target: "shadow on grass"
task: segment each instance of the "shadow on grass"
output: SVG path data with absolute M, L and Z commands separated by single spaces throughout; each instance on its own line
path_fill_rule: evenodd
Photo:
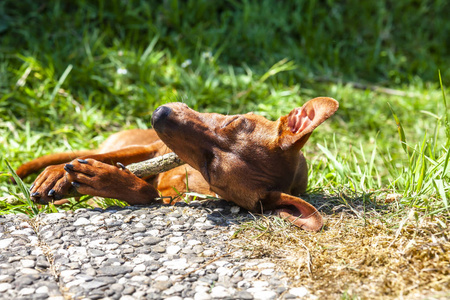
M 344 212 L 361 218 L 374 216 L 374 214 L 385 215 L 391 213 L 393 208 L 393 204 L 385 202 L 386 195 L 383 195 L 383 191 L 376 191 L 367 193 L 341 189 L 331 194 L 323 192 L 317 191 L 307 194 L 302 195 L 299 197 L 310 203 L 318 209 L 323 215 L 328 216 Z

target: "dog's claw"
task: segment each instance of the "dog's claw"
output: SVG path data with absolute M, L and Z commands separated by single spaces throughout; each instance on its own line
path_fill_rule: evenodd
M 35 185 L 35 183 L 34 183 L 30 186 L 29 191 L 31 191 Z
M 40 195 L 40 193 L 38 192 L 34 192 L 36 193 L 32 193 L 31 196 L 32 197 L 39 197 Z
M 68 172 L 71 171 L 73 171 L 74 167 L 75 166 L 71 164 L 67 164 L 64 166 L 64 170 Z
M 121 164 L 123 163 L 117 162 L 116 165 L 121 169 L 125 170 L 126 169 L 125 165 Z
M 84 164 L 88 164 L 88 161 L 83 159 L 77 159 L 78 162 Z
M 71 185 L 75 187 L 75 188 L 79 188 L 81 185 L 81 184 L 75 181 L 70 183 L 72 184 Z
M 48 193 L 49 198 L 50 197 L 53 197 L 55 193 L 55 190 L 51 189 Z

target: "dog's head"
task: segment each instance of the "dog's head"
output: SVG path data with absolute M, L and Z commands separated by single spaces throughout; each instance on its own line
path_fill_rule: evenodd
M 222 197 L 252 211 L 275 210 L 282 208 L 284 213 L 295 215 L 305 215 L 302 211 L 296 207 L 299 203 L 288 204 L 292 201 L 274 199 L 274 192 L 289 193 L 294 179 L 306 181 L 306 166 L 302 161 L 300 150 L 306 142 L 314 129 L 334 113 L 338 107 L 338 102 L 333 99 L 321 97 L 310 100 L 300 108 L 296 108 L 276 121 L 271 121 L 261 116 L 250 113 L 242 115 L 224 115 L 213 113 L 198 113 L 182 103 L 170 103 L 157 108 L 153 114 L 152 124 L 161 140 L 182 159 L 200 172 L 210 185 L 212 190 Z M 305 178 L 299 178 L 298 172 L 303 172 Z

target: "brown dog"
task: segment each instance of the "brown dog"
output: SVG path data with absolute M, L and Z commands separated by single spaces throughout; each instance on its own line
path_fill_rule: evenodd
M 251 114 L 226 116 L 220 114 L 195 112 L 183 103 L 170 103 L 155 109 L 152 118 L 153 130 L 132 130 L 120 132 L 111 136 L 96 150 L 92 150 L 54 154 L 38 158 L 21 166 L 16 172 L 22 178 L 47 166 L 35 181 L 31 189 L 32 197 L 36 202 L 43 203 L 59 200 L 68 195 L 70 187 L 75 187 L 78 193 L 124 200 L 130 204 L 148 204 L 161 196 L 177 196 L 177 192 L 186 192 L 186 175 L 188 179 L 190 191 L 210 195 L 217 195 L 253 212 L 272 211 L 295 225 L 308 230 L 319 231 L 323 224 L 322 217 L 314 207 L 300 198 L 293 196 L 305 192 L 307 185 L 307 165 L 301 150 L 314 129 L 338 110 L 338 102 L 332 98 L 319 97 L 311 100 L 275 121 L 270 121 L 261 116 Z M 144 180 L 136 176 L 126 169 L 116 167 L 117 162 L 125 165 L 150 159 L 173 151 L 188 164 Z

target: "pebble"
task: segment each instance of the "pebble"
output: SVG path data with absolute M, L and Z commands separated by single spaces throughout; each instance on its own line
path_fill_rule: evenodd
M 305 287 L 288 288 L 290 280 L 281 273 L 277 273 L 277 266 L 266 259 L 251 259 L 250 254 L 241 249 L 228 257 L 226 252 L 234 249 L 230 237 L 242 222 L 254 219 L 246 211 L 225 201 L 196 201 L 189 204 L 180 202 L 174 206 L 158 205 L 120 208 L 116 207 L 104 209 L 87 209 L 38 215 L 35 227 L 30 226 L 25 215 L 0 215 L 0 299 L 24 298 L 62 300 L 66 298 L 81 299 L 170 299 L 174 300 L 239 299 L 275 299 L 288 295 L 292 297 L 306 297 L 311 294 Z
M 222 286 L 215 286 L 211 291 L 211 296 L 214 298 L 218 298 L 222 299 L 225 298 L 229 298 L 232 296 L 233 292 L 233 291 Z
M 4 249 L 8 247 L 14 240 L 14 238 L 8 238 L 6 239 L 0 240 L 0 249 Z
M 152 236 L 148 236 L 150 237 L 146 237 L 141 240 L 141 244 L 142 243 L 145 245 L 155 245 L 161 242 L 162 240 L 161 238 Z
M 22 267 L 27 268 L 32 268 L 36 265 L 36 261 L 34 260 L 27 259 L 23 259 L 20 261 L 22 265 Z
M 170 255 L 173 255 L 178 253 L 181 249 L 181 247 L 177 245 L 172 245 L 174 246 L 170 246 L 166 248 L 166 253 Z
M 73 226 L 80 226 L 84 225 L 91 224 L 90 220 L 87 219 L 83 217 L 81 217 L 77 219 L 73 224 Z
M 0 283 L 0 293 L 6 292 L 7 291 L 12 288 L 12 285 L 9 283 Z
M 289 290 L 289 294 L 291 294 L 297 297 L 301 298 L 306 296 L 310 293 L 309 292 L 305 287 L 295 287 L 297 288 L 292 288 Z
M 128 273 L 131 271 L 130 267 L 120 266 L 106 266 L 99 268 L 97 272 L 100 275 L 112 276 L 121 275 Z
M 256 299 L 263 300 L 272 300 L 277 298 L 277 294 L 275 291 L 267 290 L 257 290 L 249 289 L 250 293 L 252 293 L 254 298 Z

